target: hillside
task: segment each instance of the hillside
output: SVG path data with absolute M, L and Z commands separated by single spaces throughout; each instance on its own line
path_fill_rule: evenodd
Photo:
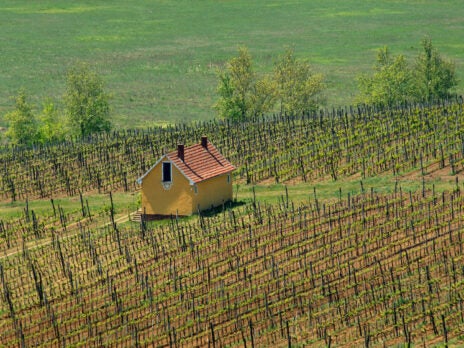
M 141 131 L 122 131 L 95 138 L 29 150 L 0 152 L 3 207 L 24 205 L 22 210 L 0 220 L 0 301 L 1 345 L 28 346 L 108 345 L 136 346 L 370 346 L 464 344 L 463 284 L 462 181 L 464 145 L 462 99 L 434 105 L 406 105 L 396 109 L 347 108 L 296 117 L 272 116 L 243 123 L 210 122 Z M 204 133 L 238 168 L 234 180 L 246 190 L 255 185 L 245 200 L 239 191 L 237 202 L 226 209 L 184 219 L 171 219 L 156 223 L 128 223 L 128 209 L 134 209 L 130 196 L 136 191 L 135 178 L 151 166 L 160 154 L 175 147 L 178 142 L 195 143 Z M 264 202 L 266 185 L 279 182 L 289 186 L 272 204 Z M 328 184 L 337 193 L 328 199 L 315 187 Z M 308 191 L 293 202 L 292 195 L 300 188 Z M 383 190 L 366 185 L 383 179 Z M 73 208 L 62 205 L 67 196 L 75 202 Z M 36 199 L 41 197 L 40 212 L 35 207 Z M 105 198 L 89 199 L 101 191 Z
M 464 121 L 462 98 L 437 105 L 407 105 L 393 110 L 379 110 L 369 107 L 347 108 L 300 116 L 272 116 L 259 118 L 242 123 L 231 123 L 223 121 L 211 121 L 188 125 L 178 125 L 166 128 L 154 128 L 141 131 L 122 131 L 87 139 L 28 150 L 4 150 L 0 153 L 1 165 L 0 200 L 19 200 L 76 195 L 81 192 L 135 191 L 136 179 L 152 166 L 163 153 L 176 148 L 177 143 L 191 144 L 198 142 L 202 135 L 206 135 L 212 142 L 238 169 L 235 174 L 235 182 L 244 183 L 273 182 L 280 183 L 300 181 L 311 182 L 322 180 L 334 180 L 350 177 L 364 179 L 386 173 L 397 176 L 419 169 L 424 176 L 428 165 L 438 164 L 440 169 L 448 165 L 453 176 L 462 172 L 464 151 L 462 128 Z
M 392 194 L 365 193 L 326 204 L 314 199 L 299 205 L 284 199 L 279 205 L 267 205 L 256 202 L 209 217 L 186 221 L 171 220 L 167 225 L 155 227 L 120 224 L 120 220 L 104 216 L 81 219 L 76 215 L 68 217 L 69 223 L 47 221 L 45 225 L 25 216 L 7 227 L 9 248 L 0 259 L 0 272 L 3 297 L 0 302 L 2 329 L 1 344 L 31 346 L 87 345 L 104 346 L 282 346 L 286 345 L 337 346 L 388 346 L 413 343 L 430 346 L 437 343 L 464 344 L 463 285 L 464 281 L 462 219 L 463 199 L 459 189 L 441 194 L 428 189 L 409 195 L 400 188 Z M 35 241 L 25 244 L 20 238 L 28 231 Z

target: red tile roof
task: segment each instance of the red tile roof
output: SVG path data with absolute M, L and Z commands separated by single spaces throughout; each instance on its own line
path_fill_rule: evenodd
M 166 155 L 167 158 L 175 164 L 175 165 L 191 182 L 196 183 L 212 178 L 216 176 L 232 172 L 235 168 L 208 140 L 206 149 L 201 144 L 197 144 L 184 148 L 184 162 L 179 158 L 177 150 L 171 152 Z

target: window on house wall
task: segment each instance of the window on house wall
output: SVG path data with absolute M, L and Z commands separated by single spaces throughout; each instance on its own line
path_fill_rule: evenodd
M 230 183 L 231 182 L 231 178 L 229 173 L 227 176 L 227 183 Z
M 162 181 L 165 182 L 171 182 L 172 180 L 172 172 L 171 163 L 169 162 L 164 162 L 162 163 L 163 167 L 162 176 Z

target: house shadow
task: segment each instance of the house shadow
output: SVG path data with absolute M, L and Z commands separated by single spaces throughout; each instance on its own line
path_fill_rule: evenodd
M 214 217 L 214 216 L 224 212 L 226 210 L 234 209 L 243 205 L 248 204 L 244 201 L 240 200 L 240 201 L 235 200 L 233 201 L 229 201 L 225 203 L 222 205 L 205 210 L 195 214 L 196 215 L 198 216 L 199 214 L 204 217 Z

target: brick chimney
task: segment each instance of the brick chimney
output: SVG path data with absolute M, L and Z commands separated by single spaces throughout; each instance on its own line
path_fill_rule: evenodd
M 184 145 L 182 144 L 178 144 L 178 158 L 180 158 L 184 163 Z
M 207 145 L 208 143 L 207 138 L 206 136 L 202 136 L 201 139 L 201 144 L 203 148 L 207 149 L 208 145 Z

